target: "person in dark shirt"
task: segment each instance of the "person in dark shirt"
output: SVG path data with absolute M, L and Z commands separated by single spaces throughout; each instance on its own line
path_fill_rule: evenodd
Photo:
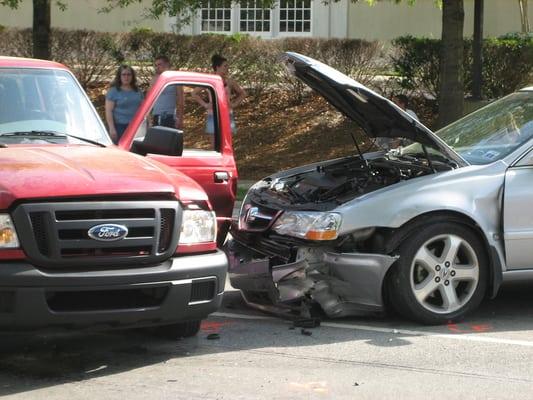
M 184 99 L 184 94 L 182 86 L 170 85 L 163 89 L 155 103 L 152 112 L 152 124 L 155 125 L 163 126 L 180 129 L 184 128 L 183 127 Z M 162 73 L 171 69 L 170 59 L 164 55 L 159 55 L 154 59 L 155 74 L 151 83 L 152 86 Z

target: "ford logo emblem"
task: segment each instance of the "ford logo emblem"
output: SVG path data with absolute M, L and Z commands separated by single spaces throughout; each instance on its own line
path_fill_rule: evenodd
M 122 225 L 112 224 L 103 224 L 94 226 L 88 230 L 88 236 L 94 240 L 103 241 L 114 241 L 122 239 L 128 234 L 128 228 Z

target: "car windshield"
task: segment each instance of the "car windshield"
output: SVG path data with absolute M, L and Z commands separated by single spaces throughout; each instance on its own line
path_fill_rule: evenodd
M 53 69 L 27 68 L 0 68 L 0 144 L 25 144 L 79 143 L 111 144 L 111 141 L 99 117 L 85 94 L 73 76 L 68 71 Z
M 533 91 L 524 91 L 512 94 L 468 115 L 436 132 L 439 137 L 471 164 L 487 164 L 502 159 L 533 137 Z

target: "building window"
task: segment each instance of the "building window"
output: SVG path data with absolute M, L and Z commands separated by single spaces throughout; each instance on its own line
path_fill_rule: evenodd
M 264 10 L 261 0 L 245 0 L 240 2 L 240 32 L 270 32 L 270 26 L 271 10 L 267 8 Z
M 231 18 L 232 12 L 230 0 L 208 0 L 203 3 L 201 10 L 201 32 L 231 32 Z
M 281 0 L 279 3 L 279 29 L 280 33 L 307 33 L 311 32 L 311 0 Z

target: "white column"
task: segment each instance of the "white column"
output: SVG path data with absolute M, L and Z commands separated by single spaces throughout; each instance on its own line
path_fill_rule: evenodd
M 271 8 L 271 37 L 276 39 L 279 35 L 279 5 L 277 2 L 272 10 Z
M 240 6 L 241 5 L 232 3 L 231 24 L 231 34 L 240 32 L 240 28 L 239 24 L 240 18 L 239 12 L 240 14 Z

